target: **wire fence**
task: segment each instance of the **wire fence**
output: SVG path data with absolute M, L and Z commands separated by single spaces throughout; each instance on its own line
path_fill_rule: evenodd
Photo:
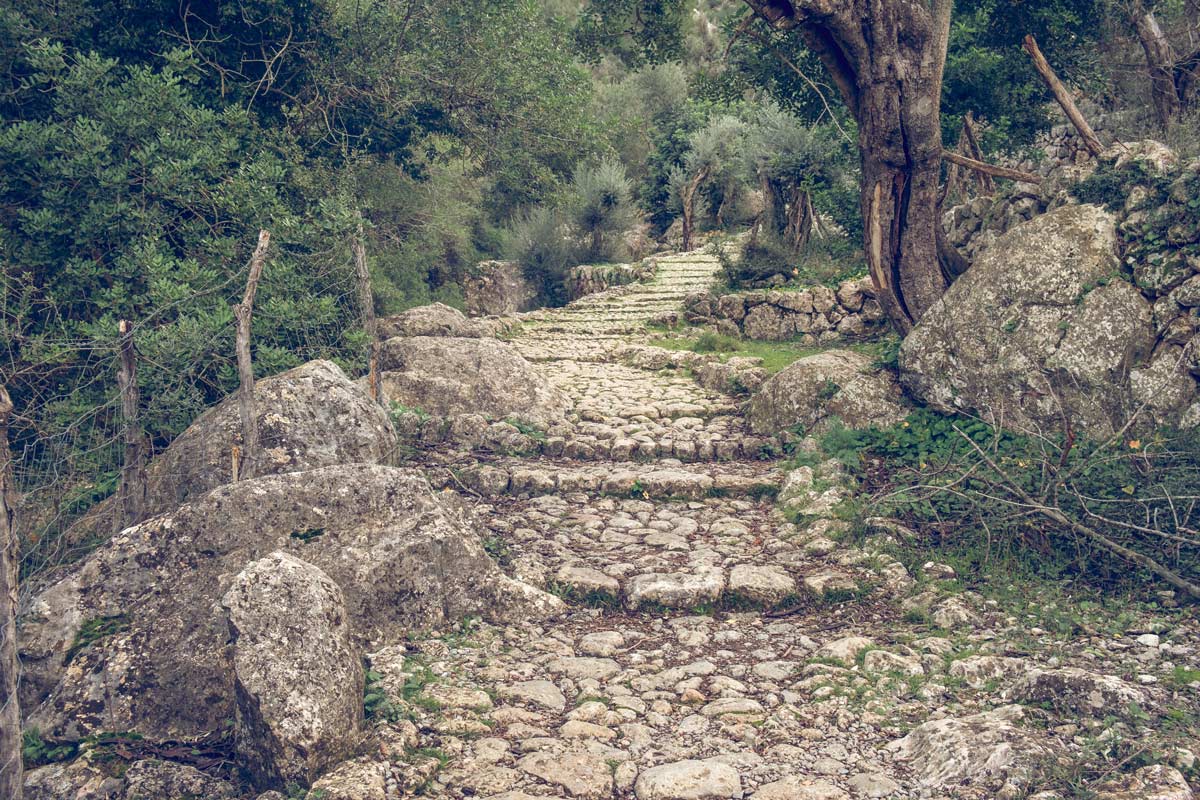
M 231 305 L 240 300 L 247 269 L 234 270 L 220 283 L 179 297 L 128 324 L 136 365 L 137 406 L 135 420 L 123 413 L 119 376 L 123 336 L 115 324 L 87 337 L 32 335 L 30 321 L 11 314 L 14 303 L 5 303 L 0 333 L 5 335 L 4 363 L 0 364 L 0 386 L 7 387 L 14 404 L 8 432 L 12 484 L 16 495 L 15 521 L 21 578 L 27 580 L 82 556 L 126 522 L 116 501 L 128 453 L 131 425 L 146 444 L 144 453 L 151 458 L 161 452 L 201 414 L 237 390 L 236 323 Z M 258 302 L 254 305 L 252 345 L 255 378 L 263 378 L 314 359 L 330 359 L 354 375 L 366 370 L 367 341 L 362 322 L 362 289 L 349 240 L 344 248 L 298 254 L 283 247 L 268 256 Z M 272 267 L 282 260 L 289 262 L 282 275 L 274 275 Z M 202 307 L 206 312 L 189 316 L 188 310 Z

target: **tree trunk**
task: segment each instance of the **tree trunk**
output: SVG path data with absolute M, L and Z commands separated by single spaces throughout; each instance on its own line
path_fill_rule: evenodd
M 1175 81 L 1177 57 L 1172 45 L 1166 37 L 1153 13 L 1139 0 L 1135 0 L 1131 7 L 1134 28 L 1145 53 L 1152 91 L 1152 97 L 1159 122 L 1163 129 L 1167 130 L 1180 118 L 1183 108 Z
M 10 465 L 10 454 L 8 438 L 8 420 L 14 407 L 5 387 L 0 384 L 0 797 L 21 800 L 23 793 L 22 734 L 17 688 L 19 663 L 17 644 L 16 613 L 18 598 L 19 550 L 16 527 L 16 510 L 17 494 Z
M 744 0 L 759 15 L 777 28 L 798 30 L 809 49 L 819 56 L 858 123 L 862 178 L 860 198 L 864 221 L 864 247 L 880 303 L 897 329 L 905 334 L 948 287 L 937 255 L 937 215 L 941 156 L 940 91 L 950 0 L 934 0 L 931 6 L 900 0 L 854 0 L 837 4 L 826 0 Z
M 792 191 L 787 214 L 788 220 L 784 233 L 784 239 L 794 252 L 799 253 L 809 242 L 813 231 L 814 211 L 809 193 L 799 186 L 795 186 Z
M 356 230 L 356 234 L 351 243 L 352 253 L 355 267 L 360 307 L 363 319 L 364 329 L 368 338 L 368 388 L 372 398 L 376 403 L 383 404 L 379 366 L 380 360 L 380 348 L 369 269 L 366 257 L 364 229 L 360 220 Z
M 125 443 L 119 491 L 120 516 L 114 529 L 118 530 L 137 524 L 144 518 L 147 489 L 145 468 L 146 456 L 145 436 L 139 418 L 139 391 L 137 383 L 136 354 L 131 324 L 128 320 L 121 320 L 119 326 L 120 338 L 120 357 L 118 380 L 122 402 L 122 414 Z
M 705 167 L 683 188 L 681 195 L 682 207 L 682 247 L 685 252 L 691 249 L 694 230 L 695 200 L 699 188 L 709 174 L 709 170 Z

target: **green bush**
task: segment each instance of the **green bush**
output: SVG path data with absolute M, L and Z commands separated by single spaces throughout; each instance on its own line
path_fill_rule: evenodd
M 504 253 L 507 258 L 520 264 L 525 276 L 539 292 L 539 300 L 543 305 L 558 306 L 566 302 L 565 278 L 570 268 L 580 263 L 578 246 L 572 236 L 569 222 L 561 210 L 549 205 L 542 205 L 525 212 L 514 219 L 504 233 Z
M 631 186 L 622 164 L 614 159 L 605 159 L 597 163 L 585 163 L 577 166 L 568 190 L 567 205 L 584 246 L 583 257 L 590 262 L 607 262 L 619 260 L 627 255 L 621 237 L 637 222 L 638 213 L 631 196 Z

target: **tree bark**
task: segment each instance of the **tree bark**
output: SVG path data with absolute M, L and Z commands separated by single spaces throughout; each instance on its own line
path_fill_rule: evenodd
M 234 306 L 234 313 L 237 321 L 236 350 L 239 379 L 239 407 L 243 438 L 240 454 L 240 465 L 234 469 L 236 481 L 253 478 L 258 456 L 258 429 L 254 398 L 254 376 L 250 345 L 253 302 L 261 276 L 270 239 L 270 233 L 266 230 L 260 230 L 257 245 L 250 261 L 248 279 L 242 302 Z
M 1093 156 L 1097 156 L 1105 149 L 1091 127 L 1076 106 L 1069 93 L 1045 58 L 1033 36 L 1028 34 L 1024 40 L 1023 47 L 1030 56 L 1036 69 L 1073 125 L 1081 136 L 1085 146 Z
M 377 328 L 369 269 L 366 258 L 364 230 L 360 221 L 351 244 L 356 273 L 357 284 L 364 329 L 368 338 L 368 385 L 371 396 L 376 403 L 383 404 L 382 397 L 379 368 L 380 345 Z
M 948 287 L 938 258 L 937 235 L 941 146 L 939 93 L 944 62 L 944 26 L 949 23 L 945 0 L 937 0 L 932 11 L 925 4 L 890 0 L 856 0 L 834 4 L 833 0 L 744 0 L 758 14 L 777 28 L 798 30 L 806 44 L 820 58 L 858 123 L 862 178 L 860 198 L 864 222 L 864 244 L 871 275 L 882 307 L 900 333 L 906 333 Z
M 1159 123 L 1166 131 L 1182 116 L 1183 107 L 1175 79 L 1177 57 L 1173 47 L 1164 34 L 1154 14 L 1139 0 L 1134 0 L 1131 5 L 1132 22 L 1145 54 L 1151 83 L 1152 97 Z
M 0 797 L 21 800 L 23 793 L 22 733 L 17 689 L 19 668 L 17 642 L 16 613 L 18 600 L 19 552 L 16 525 L 17 494 L 11 468 L 11 458 L 8 439 L 8 421 L 14 407 L 5 387 L 0 383 Z
M 145 464 L 147 455 L 144 435 L 139 418 L 140 397 L 137 382 L 137 367 L 135 346 L 131 323 L 125 319 L 119 322 L 120 342 L 120 360 L 118 372 L 118 381 L 122 402 L 122 413 L 125 443 L 119 491 L 120 518 L 115 520 L 114 531 L 137 524 L 144 519 L 147 490 Z

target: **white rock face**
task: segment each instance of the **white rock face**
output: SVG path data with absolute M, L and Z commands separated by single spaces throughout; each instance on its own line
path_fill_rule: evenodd
M 743 796 L 740 776 L 733 767 L 713 760 L 687 760 L 646 769 L 640 774 L 635 784 L 634 791 L 638 800 L 714 800 L 730 798 L 739 798 Z
M 363 717 L 363 670 L 360 652 L 353 646 L 345 601 L 339 587 L 320 569 L 279 550 L 245 567 L 221 600 L 228 614 L 237 695 L 236 744 L 241 764 L 252 774 L 255 784 L 263 788 L 278 788 L 289 782 L 311 783 L 325 766 L 343 759 L 356 746 Z

